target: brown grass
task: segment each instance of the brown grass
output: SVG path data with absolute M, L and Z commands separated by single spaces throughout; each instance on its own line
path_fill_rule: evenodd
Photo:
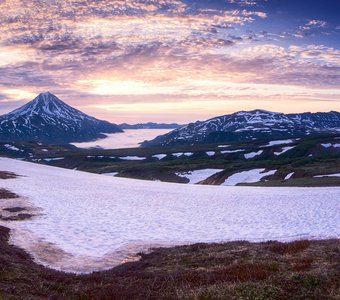
M 2 188 L 0 188 L 0 199 L 9 199 L 18 198 L 18 195 L 7 190 Z
M 291 265 L 291 270 L 295 272 L 306 271 L 311 269 L 311 266 L 315 259 L 311 258 L 303 257 L 305 258 L 299 258 L 292 260 Z
M 188 271 L 180 272 L 172 279 L 179 284 L 185 283 L 191 286 L 199 286 L 224 282 L 236 282 L 257 281 L 266 279 L 274 273 L 278 271 L 277 265 L 262 263 L 264 264 L 254 263 L 237 263 L 230 266 L 221 267 L 211 270 L 207 270 L 206 272 L 202 272 L 202 270 L 192 270 Z
M 0 299 L 147 299 L 309 299 L 338 299 L 340 294 L 340 244 L 338 240 L 312 241 L 301 252 L 301 246 L 290 250 L 291 255 L 283 255 L 270 249 L 277 249 L 277 242 L 260 243 L 234 242 L 222 244 L 200 244 L 169 248 L 158 248 L 147 254 L 142 254 L 141 261 L 126 263 L 108 271 L 79 276 L 55 271 L 38 265 L 22 250 L 8 244 L 9 230 L 0 226 Z
M 268 249 L 273 252 L 281 254 L 295 254 L 305 250 L 309 248 L 311 244 L 311 242 L 307 240 L 298 240 L 300 241 L 295 241 L 287 243 L 283 243 L 277 242 L 269 246 Z

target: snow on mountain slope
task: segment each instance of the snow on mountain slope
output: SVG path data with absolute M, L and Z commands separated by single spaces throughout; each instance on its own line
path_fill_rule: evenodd
M 84 141 L 104 137 L 103 133 L 109 133 L 122 132 L 122 130 L 114 124 L 91 117 L 71 107 L 52 94 L 48 92 L 39 94 L 35 99 L 23 106 L 7 114 L 0 117 L 0 140 L 8 141 L 29 140 L 36 140 L 53 143 L 57 143 L 73 141 Z
M 14 172 L 20 176 L 14 179 L 0 180 L 0 187 L 8 189 L 22 196 L 26 204 L 41 208 L 41 215 L 29 220 L 18 222 L 7 222 L 3 225 L 13 228 L 12 242 L 32 253 L 37 261 L 58 269 L 86 272 L 109 268 L 120 262 L 130 254 L 140 251 L 141 245 L 164 244 L 184 244 L 188 243 L 239 240 L 261 241 L 266 240 L 293 240 L 303 238 L 326 238 L 339 237 L 340 227 L 340 188 L 275 188 L 186 185 L 128 179 L 104 176 L 8 159 L 0 157 L 0 170 Z M 15 198 L 6 202 L 8 206 L 15 206 Z
M 206 121 L 198 121 L 174 130 L 167 134 L 158 137 L 151 141 L 147 141 L 142 144 L 144 146 L 163 146 L 216 143 L 219 143 L 238 140 L 251 141 L 255 139 L 274 139 L 298 137 L 314 134 L 336 132 L 340 127 L 340 112 L 318 113 L 288 114 L 278 113 L 261 110 L 255 110 L 253 111 L 243 111 L 228 115 L 213 118 Z

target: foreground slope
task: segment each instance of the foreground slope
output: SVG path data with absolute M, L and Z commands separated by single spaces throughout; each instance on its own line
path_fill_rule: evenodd
M 256 110 L 252 111 L 243 111 L 228 115 L 217 117 L 204 121 L 198 121 L 176 129 L 169 133 L 158 137 L 151 141 L 145 141 L 142 145 L 147 147 L 154 146 L 170 146 L 181 145 L 204 144 L 237 141 L 248 141 L 268 139 L 278 139 L 304 137 L 310 135 L 318 135 L 322 134 L 333 133 L 340 129 L 340 113 L 334 111 L 326 113 L 314 113 L 288 114 L 278 113 L 262 110 Z
M 340 231 L 340 217 L 339 188 L 269 188 L 194 186 L 116 178 L 40 165 L 4 158 L 0 158 L 0 170 L 16 173 L 19 177 L 0 181 L 0 188 L 5 188 L 19 195 L 21 199 L 8 199 L 5 205 L 18 206 L 17 201 L 26 207 L 42 209 L 33 219 L 20 222 L 7 222 L 6 225 L 14 229 L 13 242 L 32 253 L 38 261 L 56 268 L 83 272 L 107 268 L 122 261 L 128 254 L 135 253 L 149 245 L 162 245 L 234 240 L 248 240 L 252 241 L 271 240 L 291 240 L 303 238 L 330 238 L 337 237 Z
M 22 250 L 8 243 L 9 232 L 7 228 L 0 226 L 0 259 L 1 265 L 0 288 L 0 298 L 5 299 L 157 299 L 278 299 L 337 299 L 340 294 L 340 271 L 338 267 L 340 256 L 338 240 L 311 241 L 299 241 L 288 243 L 268 242 L 259 244 L 243 242 L 233 242 L 222 244 L 198 244 L 187 246 L 157 249 L 148 254 L 143 254 L 140 261 L 127 263 L 107 271 L 84 275 L 67 274 L 49 269 L 37 264 Z
M 38 141 L 50 143 L 62 143 L 87 141 L 104 137 L 103 133 L 114 133 L 123 131 L 117 125 L 91 117 L 68 105 L 52 94 L 48 92 L 39 94 L 35 99 L 23 106 L 7 114 L 0 117 L 0 141 Z

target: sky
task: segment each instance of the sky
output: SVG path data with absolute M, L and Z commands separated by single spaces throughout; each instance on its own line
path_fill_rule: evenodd
M 119 123 L 124 122 L 133 123 L 149 121 L 185 123 L 243 110 L 262 109 L 279 112 L 292 112 L 340 110 L 340 0 L 124 0 L 0 0 L 0 114 L 6 113 L 33 99 L 38 93 L 50 91 L 70 105 L 96 117 Z

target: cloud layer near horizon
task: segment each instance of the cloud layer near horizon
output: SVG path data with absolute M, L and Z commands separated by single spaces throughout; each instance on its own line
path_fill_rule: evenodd
M 51 1 L 37 0 L 0 0 L 0 113 L 4 113 L 32 99 L 37 93 L 49 90 L 70 104 L 89 113 L 114 121 L 174 121 L 184 122 L 243 109 L 263 108 L 276 111 L 340 110 L 340 50 L 336 41 L 339 37 L 338 25 L 325 12 L 321 20 L 310 17 L 295 18 L 290 26 L 285 25 L 268 1 L 216 0 L 212 1 L 150 0 L 96 0 L 55 0 Z M 287 11 L 288 16 L 294 12 Z

